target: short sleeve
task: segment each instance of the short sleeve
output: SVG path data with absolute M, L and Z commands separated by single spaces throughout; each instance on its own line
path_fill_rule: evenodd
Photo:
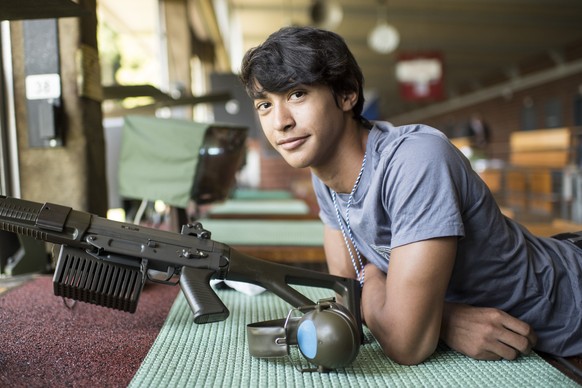
M 410 243 L 433 238 L 449 236 L 464 236 L 464 231 L 461 211 L 466 185 L 466 170 L 463 166 L 464 161 L 450 143 L 444 139 L 430 135 L 418 135 L 407 138 L 398 148 L 386 167 L 389 172 L 385 174 L 386 204 L 392 222 L 392 248 Z

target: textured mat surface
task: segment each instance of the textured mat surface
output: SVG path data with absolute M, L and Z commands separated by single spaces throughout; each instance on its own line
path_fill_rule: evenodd
M 163 324 L 180 288 L 146 283 L 136 313 L 132 314 L 79 302 L 72 310 L 64 306 L 62 298 L 54 296 L 51 276 L 43 276 L 8 291 L 0 296 L 0 387 L 126 387 L 141 364 Z
M 181 293 L 177 298 L 159 335 L 131 383 L 129 387 L 276 387 L 280 386 L 291 387 L 377 387 L 397 386 L 410 387 L 525 387 L 573 387 L 578 385 L 535 354 L 512 361 L 476 361 L 446 349 L 441 349 L 425 363 L 417 366 L 402 366 L 394 363 L 384 356 L 375 340 L 366 332 L 367 344 L 363 345 L 355 362 L 346 369 L 323 374 L 315 373 L 299 373 L 288 358 L 272 359 L 255 359 L 248 354 L 246 339 L 246 324 L 257 321 L 285 317 L 290 307 L 273 294 L 267 293 L 252 297 L 233 291 L 220 291 L 219 295 L 232 314 L 226 321 L 202 325 L 194 324 L 189 306 Z M 325 290 L 301 288 L 313 300 L 331 295 Z

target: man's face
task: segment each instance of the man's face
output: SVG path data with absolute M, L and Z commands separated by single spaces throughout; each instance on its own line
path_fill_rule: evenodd
M 297 168 L 312 167 L 319 167 L 332 159 L 336 150 L 335 146 L 341 137 L 351 113 L 352 105 L 344 103 L 345 99 L 340 99 L 337 105 L 330 87 L 318 85 L 301 85 L 282 93 L 267 93 L 254 100 L 254 106 L 258 113 L 262 129 L 270 143 L 283 157 L 290 165 Z

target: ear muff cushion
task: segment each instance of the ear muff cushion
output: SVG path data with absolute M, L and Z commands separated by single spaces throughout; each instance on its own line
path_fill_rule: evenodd
M 306 359 L 315 364 L 330 369 L 342 368 L 353 362 L 359 352 L 360 340 L 359 332 L 353 318 L 344 311 L 333 309 L 326 309 L 324 310 L 315 310 L 304 315 L 300 320 L 297 331 L 297 340 L 300 351 Z

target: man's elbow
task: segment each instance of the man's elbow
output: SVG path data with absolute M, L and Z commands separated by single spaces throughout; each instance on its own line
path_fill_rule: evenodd
M 396 346 L 388 344 L 384 344 L 380 343 L 380 344 L 385 355 L 398 364 L 410 366 L 411 365 L 417 365 L 423 362 L 431 356 L 436 349 L 436 344 L 429 346 Z

